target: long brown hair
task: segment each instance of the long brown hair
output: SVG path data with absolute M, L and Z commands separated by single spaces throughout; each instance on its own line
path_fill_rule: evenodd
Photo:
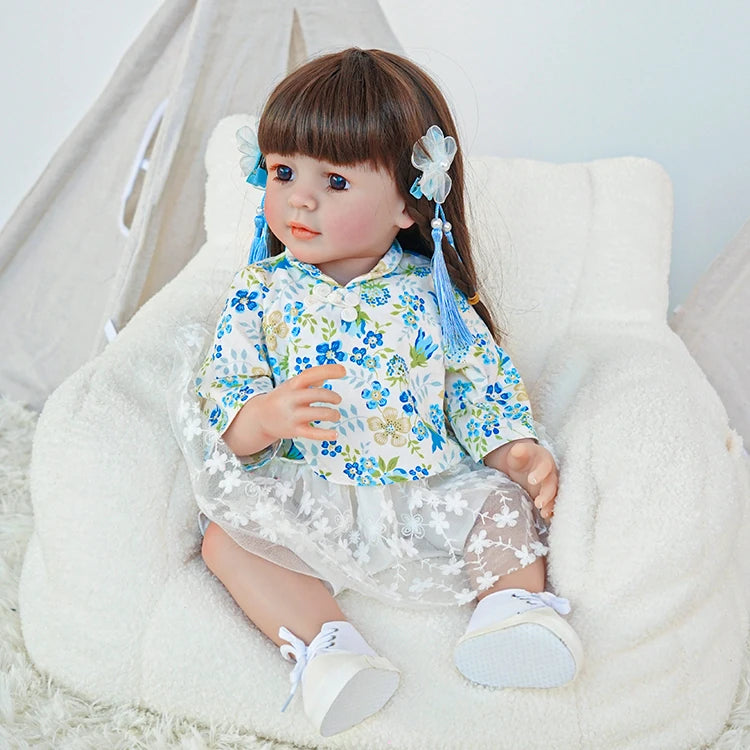
M 378 49 L 349 48 L 343 51 L 318 57 L 298 68 L 279 83 L 269 96 L 259 121 L 258 142 L 262 153 L 299 154 L 343 166 L 364 162 L 387 170 L 393 177 L 415 225 L 398 232 L 397 239 L 403 248 L 431 258 L 433 251 L 431 228 L 435 206 L 425 198 L 416 199 L 409 192 L 414 181 L 420 174 L 411 163 L 412 146 L 433 125 L 439 126 L 444 134 L 457 138 L 457 131 L 447 103 L 433 80 L 415 64 L 401 56 Z M 452 282 L 468 297 L 474 295 L 477 287 L 464 201 L 464 168 L 460 145 L 449 171 L 453 186 L 443 206 L 458 252 L 443 238 L 443 254 Z M 480 301 L 475 308 L 494 336 L 495 328 L 489 311 Z M 269 230 L 269 254 L 276 255 L 284 251 L 283 244 Z

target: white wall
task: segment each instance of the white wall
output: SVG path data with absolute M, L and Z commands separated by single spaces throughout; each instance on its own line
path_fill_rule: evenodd
M 624 155 L 646 156 L 662 163 L 673 179 L 675 194 L 674 252 L 670 283 L 672 307 L 683 300 L 699 276 L 750 216 L 750 43 L 750 4 L 737 0 L 557 0 L 381 0 L 381 6 L 407 53 L 423 65 L 439 80 L 455 108 L 467 151 L 563 162 Z M 0 185 L 0 225 L 5 222 L 63 140 L 95 100 L 127 48 L 159 4 L 158 0 L 130 0 L 122 4 L 92 0 L 0 0 L 0 101 L 4 102 L 0 128 L 3 179 Z

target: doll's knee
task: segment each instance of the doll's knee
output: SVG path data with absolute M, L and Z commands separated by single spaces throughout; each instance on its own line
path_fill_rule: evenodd
M 210 522 L 206 528 L 202 541 L 201 552 L 202 557 L 208 568 L 213 571 L 220 563 L 228 544 L 229 538 L 227 534 L 214 522 Z

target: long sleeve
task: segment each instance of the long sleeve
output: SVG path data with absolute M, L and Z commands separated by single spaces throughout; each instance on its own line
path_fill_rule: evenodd
M 268 291 L 265 281 L 265 271 L 254 266 L 247 266 L 236 274 L 229 289 L 221 316 L 217 325 L 211 349 L 201 367 L 195 381 L 196 391 L 199 397 L 205 399 L 204 410 L 209 422 L 221 435 L 225 432 L 238 412 L 252 396 L 271 391 L 274 386 L 263 330 L 264 309 L 262 304 Z
M 455 436 L 474 460 L 481 461 L 489 452 L 506 443 L 521 438 L 537 438 L 533 425 L 531 408 L 524 385 L 510 358 L 495 342 L 484 322 L 461 294 L 457 293 L 457 304 L 461 315 L 473 337 L 473 343 L 453 359 L 445 354 L 445 408 L 446 416 Z

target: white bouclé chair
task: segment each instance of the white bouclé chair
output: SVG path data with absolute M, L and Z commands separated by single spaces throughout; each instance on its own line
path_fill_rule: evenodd
M 643 158 L 615 158 L 580 164 L 552 164 L 525 160 L 471 159 L 468 166 L 475 245 L 482 291 L 507 334 L 503 340 L 526 382 L 537 419 L 543 423 L 560 459 L 560 491 L 550 538 L 549 578 L 558 593 L 572 601 L 571 622 L 582 638 L 587 660 L 576 682 L 561 689 L 495 691 L 470 684 L 452 666 L 452 651 L 470 616 L 470 607 L 420 612 L 391 608 L 346 591 L 340 604 L 373 646 L 402 670 L 401 687 L 384 710 L 343 735 L 322 739 L 311 729 L 298 699 L 282 714 L 291 666 L 248 620 L 204 563 L 187 469 L 171 431 L 165 393 L 180 325 L 196 321 L 212 327 L 231 277 L 247 256 L 258 193 L 243 183 L 233 134 L 248 118 L 238 115 L 218 123 L 207 152 L 206 244 L 183 271 L 144 306 L 101 355 L 66 380 L 48 400 L 38 423 L 30 474 L 35 526 L 24 564 L 20 592 L 22 628 L 29 653 L 39 669 L 81 694 L 110 703 L 132 703 L 201 721 L 228 721 L 263 736 L 308 747 L 462 749 L 472 747 L 543 749 L 694 748 L 720 734 L 736 694 L 745 655 L 750 593 L 750 504 L 746 459 L 719 399 L 666 321 L 673 195 L 669 177 L 658 164 Z

